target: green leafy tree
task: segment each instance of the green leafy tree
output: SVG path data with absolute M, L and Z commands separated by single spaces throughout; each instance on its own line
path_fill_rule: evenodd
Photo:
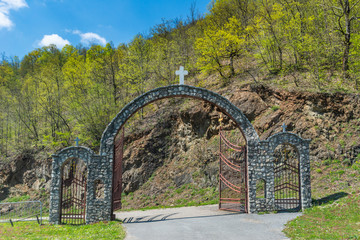
M 241 56 L 245 55 L 247 50 L 246 43 L 247 36 L 251 29 L 249 28 L 244 29 L 238 19 L 233 17 L 220 29 L 213 25 L 208 25 L 204 31 L 204 36 L 197 39 L 196 38 L 195 47 L 199 55 L 197 64 L 200 70 L 205 73 L 210 73 L 214 71 L 218 72 L 223 79 L 224 83 L 227 84 L 230 78 L 235 75 L 235 61 Z
M 139 95 L 144 93 L 149 85 L 150 73 L 150 42 L 141 35 L 137 35 L 131 42 L 126 49 L 126 53 L 124 60 L 120 66 L 121 70 L 119 72 L 120 78 L 124 80 L 127 88 L 131 94 Z

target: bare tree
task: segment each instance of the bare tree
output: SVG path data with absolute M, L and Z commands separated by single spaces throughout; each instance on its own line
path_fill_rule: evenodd
M 342 70 L 346 73 L 349 69 L 349 58 L 351 42 L 352 26 L 352 21 L 360 19 L 359 13 L 356 8 L 360 4 L 360 0 L 353 0 L 355 1 L 347 0 L 337 0 L 336 5 L 332 5 L 332 4 L 324 0 L 324 4 L 328 6 L 331 10 L 333 14 L 336 18 L 337 24 L 336 30 L 337 30 L 343 35 L 344 39 L 343 44 L 344 46 L 342 64 Z

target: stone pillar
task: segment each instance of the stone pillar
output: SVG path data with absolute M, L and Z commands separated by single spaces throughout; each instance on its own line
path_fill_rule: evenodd
M 50 197 L 50 203 L 49 222 L 52 224 L 59 224 L 60 222 L 60 208 L 61 188 L 60 190 L 61 182 L 61 168 L 59 165 L 59 156 L 55 155 L 53 155 L 51 182 Z
M 95 155 L 97 156 L 93 156 L 91 163 L 89 166 L 89 174 L 87 188 L 87 198 L 86 221 L 87 224 L 93 223 L 101 221 L 111 221 L 111 212 L 112 190 L 112 165 L 109 164 L 107 156 L 99 156 Z M 97 199 L 95 195 L 95 183 L 98 179 L 103 183 L 104 197 Z
M 248 192 L 249 196 L 249 213 L 254 213 L 264 211 L 274 211 L 274 166 L 270 153 L 270 149 L 268 141 L 262 141 L 260 142 L 256 142 L 252 144 L 248 144 L 248 164 L 249 178 L 248 182 L 249 186 Z M 258 180 L 264 180 L 266 185 L 264 190 L 265 192 L 265 198 L 257 198 L 256 185 Z
M 307 208 L 311 207 L 312 202 L 311 195 L 311 182 L 310 169 L 310 165 L 309 148 L 310 140 L 305 140 L 300 147 L 299 151 L 300 157 L 300 174 L 301 194 L 301 206 L 303 210 Z

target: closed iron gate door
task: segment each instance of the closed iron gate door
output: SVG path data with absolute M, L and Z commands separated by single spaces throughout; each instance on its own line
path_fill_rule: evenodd
M 248 208 L 247 205 L 247 175 L 246 152 L 246 146 L 238 146 L 233 144 L 225 137 L 225 133 L 220 130 L 220 141 L 219 174 L 219 209 L 224 210 L 228 210 L 233 211 L 242 212 L 246 213 Z
M 118 134 L 120 138 L 116 138 L 114 146 L 114 156 L 113 177 L 113 182 L 112 203 L 112 211 L 117 211 L 115 210 L 121 209 L 122 205 L 121 205 L 122 183 L 122 165 L 123 159 L 124 137 L 124 129 L 123 127 L 120 134 Z
M 300 196 L 300 180 L 299 161 L 299 157 L 298 153 L 295 148 L 290 145 L 286 144 L 282 144 L 275 150 L 274 175 L 275 203 L 275 207 L 277 211 L 298 211 L 301 209 Z
M 64 163 L 62 170 L 62 176 L 61 199 L 61 207 L 60 220 L 61 224 L 85 224 L 86 202 L 86 195 L 87 173 L 87 169 L 86 165 L 82 160 L 78 159 L 71 159 Z

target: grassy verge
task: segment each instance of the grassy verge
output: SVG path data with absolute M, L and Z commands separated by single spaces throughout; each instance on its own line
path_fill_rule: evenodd
M 360 190 L 351 194 L 345 194 L 340 198 L 334 201 L 329 198 L 325 201 L 319 201 L 315 202 L 315 206 L 309 209 L 305 210 L 304 214 L 289 222 L 284 231 L 290 239 L 360 239 Z
M 125 239 L 125 232 L 120 222 L 116 221 L 111 222 L 102 222 L 94 224 L 86 225 L 51 225 L 47 223 L 40 226 L 35 222 L 16 222 L 13 227 L 8 223 L 0 223 L 0 238 L 3 239 Z

